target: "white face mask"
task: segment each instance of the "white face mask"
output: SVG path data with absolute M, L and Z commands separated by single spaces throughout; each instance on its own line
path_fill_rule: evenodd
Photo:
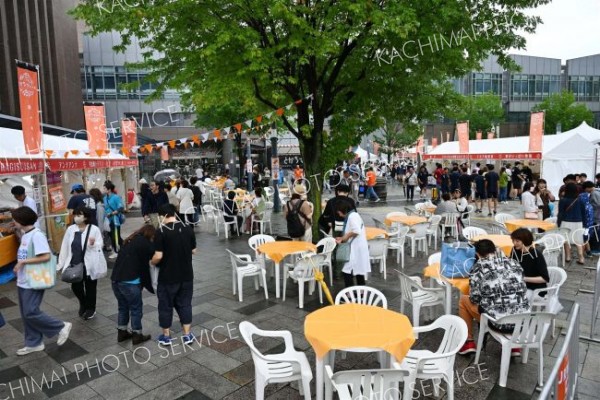
M 84 216 L 78 215 L 79 216 L 75 216 L 74 219 L 75 224 L 82 225 L 80 224 L 84 224 L 85 220 Z

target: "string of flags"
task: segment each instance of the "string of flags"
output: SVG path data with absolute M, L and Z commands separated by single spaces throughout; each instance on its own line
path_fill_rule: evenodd
M 313 97 L 312 94 L 302 99 L 297 100 L 285 106 L 261 115 L 251 119 L 222 128 L 184 138 L 168 140 L 160 143 L 140 145 L 131 147 L 131 153 L 151 154 L 154 150 L 169 149 L 174 149 L 177 147 L 182 147 L 186 149 L 190 146 L 200 147 L 202 143 L 212 140 L 216 142 L 226 139 L 234 139 L 236 134 L 250 134 L 253 132 L 259 132 L 263 129 L 270 126 L 275 119 L 284 116 L 294 105 L 299 106 L 306 101 L 310 101 Z M 122 149 L 123 154 L 128 155 L 127 149 Z

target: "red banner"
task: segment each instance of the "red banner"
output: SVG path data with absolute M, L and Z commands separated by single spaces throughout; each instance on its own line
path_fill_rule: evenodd
M 432 139 L 432 146 L 433 148 L 437 147 L 438 143 L 438 139 L 435 137 L 433 138 Z
M 21 67 L 17 67 L 18 84 L 20 105 L 20 111 L 24 143 L 26 154 L 37 154 L 41 152 L 42 138 L 40 119 L 38 81 L 38 72 Z
M 121 131 L 124 153 L 125 156 L 130 157 L 135 155 L 131 150 L 137 143 L 137 137 L 136 122 L 135 120 L 123 119 L 121 122 Z
M 482 131 L 477 131 L 476 134 L 476 140 L 482 140 Z
M 556 398 L 558 400 L 565 400 L 569 398 L 569 385 L 573 382 L 569 382 L 569 355 L 567 352 L 561 362 L 558 372 L 558 380 Z
M 481 153 L 479 154 L 446 154 L 434 155 L 428 154 L 423 156 L 423 159 L 443 159 L 447 160 L 458 159 L 463 159 L 467 158 L 473 160 L 488 160 L 486 159 L 500 160 L 504 159 L 513 160 L 542 159 L 542 153 L 495 153 L 487 154 Z
M 107 142 L 104 106 L 102 105 L 84 105 L 84 109 L 86 128 L 90 153 L 94 154 L 99 150 L 103 150 L 107 149 Z
M 21 159 L 0 159 L 0 175 L 27 174 L 27 175 L 40 173 L 44 171 L 44 164 L 43 160 L 39 159 L 19 160 Z
M 488 132 L 487 134 L 487 138 L 488 140 L 493 139 L 494 139 L 495 133 L 493 132 Z
M 161 155 L 161 160 L 164 161 L 168 161 L 169 159 L 169 154 L 168 147 L 164 146 L 163 146 L 160 153 Z
M 544 111 L 539 112 L 531 113 L 530 120 L 529 145 L 529 151 L 540 152 L 542 151 L 542 144 L 544 132 Z
M 469 154 L 469 123 L 467 122 L 456 123 L 456 128 L 458 136 L 459 142 L 459 152 L 465 154 Z
M 118 168 L 134 166 L 138 166 L 138 161 L 135 159 L 76 159 L 47 159 L 48 166 L 51 171 L 78 170 L 85 169 L 95 169 Z

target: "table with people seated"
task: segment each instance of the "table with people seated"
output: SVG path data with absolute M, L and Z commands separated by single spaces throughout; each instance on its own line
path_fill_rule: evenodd
M 398 223 L 409 226 L 412 226 L 420 223 L 427 222 L 427 218 L 424 217 L 411 215 L 412 216 L 398 215 L 393 215 L 395 216 L 386 217 L 384 221 L 386 225 L 390 226 L 394 223 Z
M 556 224 L 548 221 L 531 219 L 515 219 L 513 220 L 506 220 L 504 223 L 508 232 L 512 233 L 514 231 L 519 228 L 536 229 L 542 229 L 546 231 L 552 230 L 557 228 Z
M 317 248 L 313 243 L 301 241 L 277 241 L 275 242 L 270 242 L 260 245 L 257 249 L 258 252 L 264 254 L 266 257 L 274 262 L 276 287 L 276 298 L 280 298 L 280 289 L 281 283 L 280 276 L 281 262 L 288 256 L 306 252 L 316 252 Z M 283 279 L 287 278 L 284 270 L 283 272 Z
M 415 342 L 413 329 L 409 319 L 404 315 L 381 307 L 358 304 L 342 304 L 322 308 L 308 315 L 305 320 L 304 329 L 306 340 L 310 343 L 316 354 L 316 399 L 322 400 L 324 389 L 324 371 L 325 365 L 329 364 L 330 352 L 338 350 L 353 352 L 368 352 L 385 351 L 400 363 Z
M 471 241 L 474 242 L 481 240 L 487 239 L 492 241 L 496 246 L 498 248 L 502 249 L 503 253 L 508 257 L 510 256 L 513 247 L 513 243 L 510 235 L 492 234 L 487 234 L 483 235 L 474 236 Z

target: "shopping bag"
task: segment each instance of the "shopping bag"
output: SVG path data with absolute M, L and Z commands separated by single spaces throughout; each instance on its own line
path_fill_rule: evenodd
M 348 242 L 338 244 L 336 248 L 336 262 L 342 264 L 348 263 L 350 259 L 351 249 L 351 243 L 352 239 Z
M 458 242 L 453 244 L 443 243 L 442 246 L 440 268 L 441 275 L 447 278 L 467 278 L 475 262 L 475 248 L 464 242 Z
M 52 288 L 55 285 L 57 260 L 55 255 L 51 253 L 49 261 L 33 264 L 28 264 L 23 267 L 25 272 L 26 280 L 31 289 L 39 290 Z M 31 258 L 35 257 L 35 251 L 32 239 L 28 246 L 28 253 L 27 258 Z
M 159 268 L 153 264 L 149 262 L 149 268 L 151 283 L 155 293 L 157 293 L 157 286 L 158 282 Z
M 64 268 L 61 275 L 61 281 L 68 283 L 77 283 L 82 281 L 84 277 L 84 263 L 78 263 L 74 264 L 71 264 Z

